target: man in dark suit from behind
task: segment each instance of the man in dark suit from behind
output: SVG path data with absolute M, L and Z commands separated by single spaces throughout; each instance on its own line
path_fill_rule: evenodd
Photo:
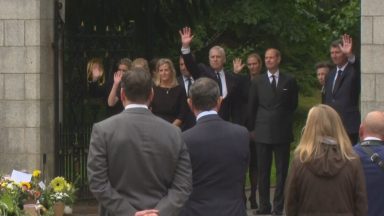
M 183 138 L 187 145 L 191 158 L 193 177 L 193 190 L 191 195 L 184 207 L 181 214 L 183 216 L 209 216 L 213 215 L 228 216 L 246 216 L 246 209 L 243 197 L 243 187 L 249 159 L 249 134 L 246 128 L 223 120 L 217 114 L 222 100 L 219 93 L 219 88 L 216 82 L 208 78 L 200 78 L 191 86 L 188 103 L 197 118 L 197 122 L 195 126 L 187 131 L 183 132 Z
M 293 120 L 293 115 L 298 105 L 298 87 L 295 78 L 283 72 L 278 68 L 281 60 L 281 55 L 279 50 L 270 47 L 265 54 L 265 64 L 267 69 L 267 73 L 263 73 L 252 82 L 249 94 L 249 128 L 252 132 L 257 150 L 258 167 L 259 189 L 259 205 L 258 214 L 271 214 L 271 210 L 273 215 L 282 215 L 284 204 L 284 186 L 288 171 L 290 152 L 290 144 L 293 140 L 293 134 L 292 130 Z M 271 209 L 270 199 L 270 179 L 272 160 L 274 155 L 276 170 L 276 188 L 273 203 L 273 209 Z
M 330 50 L 331 58 L 336 67 L 331 70 L 325 81 L 325 103 L 333 108 L 337 111 L 341 118 L 352 144 L 355 145 L 358 140 L 358 134 L 360 123 L 359 99 L 360 89 L 360 66 L 358 61 L 352 51 L 352 38 L 348 35 L 344 34 L 341 40 L 337 40 L 331 43 Z
M 91 134 L 87 168 L 90 191 L 94 194 L 100 205 L 99 215 L 106 216 L 140 216 L 177 215 L 187 199 L 192 189 L 191 185 L 192 177 L 190 160 L 186 145 L 182 139 L 181 131 L 176 127 L 152 114 L 147 107 L 153 97 L 152 80 L 150 74 L 137 68 L 129 71 L 123 75 L 121 82 L 121 100 L 125 108 L 124 111 L 94 125 Z
M 184 89 L 186 92 L 187 98 L 189 94 L 189 90 L 194 81 L 193 77 L 191 75 L 187 69 L 185 65 L 184 60 L 182 56 L 180 56 L 179 59 L 179 67 L 181 75 L 177 78 L 179 85 L 181 85 Z M 184 122 L 183 122 L 181 127 L 182 131 L 184 131 L 194 126 L 196 122 L 195 117 L 191 110 L 189 109 L 188 109 Z

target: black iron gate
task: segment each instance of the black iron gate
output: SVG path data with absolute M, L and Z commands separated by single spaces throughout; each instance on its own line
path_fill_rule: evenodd
M 103 62 L 106 81 L 105 88 L 107 88 L 109 82 L 113 82 L 113 74 L 116 62 L 123 57 L 129 57 L 137 55 L 134 51 L 139 49 L 135 43 L 134 35 L 135 29 L 135 21 L 126 18 L 118 22 L 109 24 L 105 19 L 102 22 L 90 23 L 89 18 L 79 19 L 70 19 L 71 13 L 70 12 L 74 5 L 66 5 L 65 16 L 69 18 L 64 21 L 62 14 L 65 6 L 59 1 L 55 0 L 55 7 L 55 93 L 55 174 L 65 177 L 74 182 L 79 189 L 78 196 L 81 199 L 93 198 L 88 189 L 86 169 L 88 150 L 91 128 L 93 123 L 99 121 L 108 116 L 106 101 L 105 97 L 94 98 L 88 94 L 88 85 L 86 72 L 87 62 L 93 58 L 100 58 Z M 76 1 L 67 1 L 66 4 L 76 4 Z M 104 4 L 103 7 L 107 7 L 108 4 Z

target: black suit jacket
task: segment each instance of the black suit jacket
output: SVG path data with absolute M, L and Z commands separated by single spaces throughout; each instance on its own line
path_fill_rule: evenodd
M 192 111 L 188 108 L 184 121 L 181 126 L 182 131 L 184 131 L 192 127 L 196 124 L 196 120 L 195 116 Z M 181 85 L 185 92 L 186 91 L 184 83 L 183 77 L 182 75 L 177 78 L 180 87 Z M 186 95 L 188 95 L 187 92 Z
M 343 122 L 344 126 L 348 134 L 358 133 L 360 124 L 359 98 L 360 90 L 360 67 L 359 63 L 356 58 L 355 64 L 349 63 L 348 64 L 342 73 L 341 79 L 339 83 L 335 85 L 333 93 L 332 88 L 337 69 L 333 68 L 329 74 L 326 79 L 325 88 L 325 103 L 335 109 L 339 114 Z
M 225 71 L 225 77 L 227 89 L 228 94 L 227 95 L 222 102 L 219 112 L 220 117 L 227 121 L 231 119 L 231 105 L 234 101 L 234 98 L 238 97 L 241 92 L 239 85 L 240 81 L 237 76 L 231 73 Z M 192 76 L 195 80 L 201 77 L 207 77 L 212 79 L 217 82 L 217 78 L 216 73 L 212 68 L 203 64 L 197 64 L 193 57 L 191 53 L 187 54 L 182 54 L 186 66 L 188 70 Z
M 298 105 L 298 88 L 296 80 L 291 76 L 280 71 L 276 91 L 276 93 L 273 92 L 267 73 L 262 74 L 253 80 L 251 85 L 249 99 L 249 107 L 248 111 L 249 115 L 248 130 L 254 130 L 255 136 L 255 142 L 270 144 L 274 144 L 289 143 L 293 141 L 292 124 L 293 126 L 293 115 Z
M 249 151 L 249 140 L 248 131 L 243 127 L 223 120 L 217 115 L 207 115 L 199 119 L 195 127 L 183 132 L 183 138 L 189 150 L 191 160 L 193 176 L 193 191 L 189 199 L 183 209 L 181 215 L 186 216 L 218 215 L 223 216 L 246 216 L 246 210 L 243 198 L 243 186 L 248 165 Z

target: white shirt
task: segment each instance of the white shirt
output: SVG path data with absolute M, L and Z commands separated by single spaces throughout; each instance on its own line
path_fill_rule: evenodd
M 226 97 L 228 93 L 227 88 L 225 76 L 225 74 L 223 70 L 223 69 L 219 71 L 218 74 L 219 74 L 222 86 L 222 97 L 224 98 Z
M 196 122 L 197 121 L 201 118 L 208 115 L 217 115 L 218 113 L 216 111 L 212 110 L 208 111 L 204 111 L 198 114 L 196 118 Z
M 267 71 L 268 77 L 269 78 L 271 85 L 272 83 L 272 79 L 273 81 L 272 75 L 276 76 L 275 77 L 276 85 L 277 88 L 279 77 L 279 70 L 276 71 L 275 74 L 272 74 L 269 70 Z
M 144 104 L 130 104 L 126 106 L 125 105 L 125 110 L 133 108 L 144 108 L 148 109 L 148 106 Z
M 364 138 L 364 141 L 371 140 L 376 140 L 381 141 L 381 139 L 376 137 L 374 137 L 368 136 Z
M 188 77 L 184 76 L 183 74 L 182 76 L 184 83 L 186 94 L 187 96 L 188 94 Z M 191 80 L 191 84 L 195 83 L 194 82 L 194 78 L 193 80 L 192 76 L 189 77 Z

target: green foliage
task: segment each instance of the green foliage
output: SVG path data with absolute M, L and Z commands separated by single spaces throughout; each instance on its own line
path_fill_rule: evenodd
M 283 59 L 281 67 L 296 76 L 300 87 L 301 93 L 307 96 L 313 94 L 317 82 L 315 78 L 314 63 L 329 59 L 329 45 L 331 41 L 340 37 L 344 32 L 353 35 L 355 47 L 359 47 L 359 31 L 360 1 L 354 0 L 288 0 L 284 1 L 246 0 L 212 0 L 203 5 L 205 13 L 198 13 L 194 8 L 202 6 L 202 1 L 189 1 L 184 5 L 189 13 L 179 14 L 177 10 L 172 10 L 171 18 L 167 18 L 166 13 L 162 13 L 164 18 L 175 23 L 173 27 L 191 25 L 195 36 L 193 46 L 198 60 L 206 63 L 208 50 L 212 45 L 221 45 L 226 48 L 227 56 L 227 68 L 231 68 L 232 58 L 239 57 L 244 59 L 249 52 L 256 51 L 262 55 L 267 48 L 274 47 L 281 51 Z M 175 48 L 176 52 L 169 52 L 173 58 L 179 54 L 180 44 L 176 30 L 171 30 L 176 33 L 167 39 L 173 43 L 167 45 Z M 185 20 L 189 16 L 195 17 L 184 24 L 179 20 Z

